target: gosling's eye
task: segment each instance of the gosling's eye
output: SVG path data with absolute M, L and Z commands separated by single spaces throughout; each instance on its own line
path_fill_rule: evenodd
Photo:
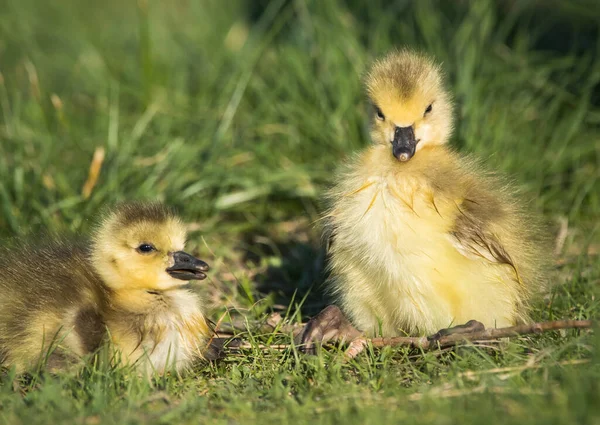
M 381 121 L 385 120 L 385 116 L 384 115 L 379 107 L 375 107 L 377 119 Z
M 139 253 L 146 254 L 150 253 L 156 250 L 156 248 L 151 244 L 146 243 L 142 243 L 136 249 Z
M 432 111 L 432 104 L 430 104 L 426 109 L 424 115 L 426 115 Z

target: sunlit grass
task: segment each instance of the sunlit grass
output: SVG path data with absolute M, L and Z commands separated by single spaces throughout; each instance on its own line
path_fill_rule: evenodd
M 455 100 L 456 129 L 452 142 L 460 151 L 481 157 L 488 167 L 511 176 L 531 201 L 531 208 L 545 215 L 555 231 L 566 229 L 555 279 L 558 286 L 535 310 L 538 319 L 588 318 L 597 316 L 596 288 L 600 278 L 598 228 L 600 209 L 600 50 L 598 9 L 581 2 L 554 2 L 551 10 L 531 2 L 509 2 L 303 1 L 101 2 L 47 2 L 2 0 L 0 19 L 0 235 L 6 238 L 43 230 L 87 232 L 101 207 L 124 199 L 161 199 L 177 208 L 191 227 L 190 247 L 213 266 L 205 297 L 217 321 L 227 306 L 253 320 L 278 309 L 296 321 L 319 310 L 327 302 L 321 291 L 324 258 L 319 247 L 320 196 L 342 159 L 368 143 L 368 122 L 360 78 L 370 60 L 390 48 L 404 44 L 425 49 L 443 62 Z M 506 345 L 433 353 L 374 349 L 346 365 L 335 350 L 310 359 L 293 350 L 264 352 L 258 344 L 289 344 L 289 335 L 243 334 L 255 347 L 215 365 L 201 365 L 193 376 L 160 378 L 151 386 L 127 371 L 98 368 L 56 376 L 17 377 L 7 371 L 0 383 L 0 419 L 6 423 L 101 423 L 266 423 L 447 423 L 500 419 L 511 423 L 588 421 L 598 397 L 598 378 L 593 337 L 572 331 L 518 339 Z M 99 177 L 88 198 L 82 193 L 95 150 L 105 149 Z M 567 28 L 566 49 L 552 51 L 554 28 Z

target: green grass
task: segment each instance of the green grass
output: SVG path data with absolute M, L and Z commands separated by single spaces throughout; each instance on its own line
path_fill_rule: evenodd
M 544 214 L 557 230 L 561 221 L 569 223 L 553 292 L 536 306 L 536 319 L 598 317 L 597 287 L 600 280 L 598 222 L 600 211 L 600 16 L 594 0 L 540 2 L 331 0 L 259 1 L 155 1 L 55 2 L 0 0 L 0 236 L 8 237 L 46 230 L 87 232 L 99 208 L 124 199 L 160 199 L 176 207 L 192 226 L 190 247 L 214 267 L 204 291 L 215 321 L 227 307 L 254 321 L 275 310 L 289 311 L 295 321 L 317 312 L 327 301 L 320 286 L 324 279 L 318 227 L 313 226 L 321 209 L 320 196 L 341 160 L 368 143 L 368 121 L 359 79 L 371 59 L 402 43 L 427 50 L 443 61 L 456 102 L 456 129 L 452 143 L 462 151 L 482 157 L 488 166 L 511 176 L 532 201 L 531 208 Z M 262 352 L 257 344 L 288 343 L 289 335 L 252 332 L 243 335 L 255 347 L 215 365 L 201 365 L 193 376 L 160 378 L 151 386 L 127 371 L 90 368 L 77 375 L 19 377 L 7 372 L 0 377 L 0 422 L 7 423 L 324 423 L 452 423 L 485 422 L 590 423 L 599 420 L 600 380 L 595 336 L 571 331 L 515 339 L 507 344 L 430 353 L 387 349 L 370 351 L 346 365 L 335 350 L 313 357 L 299 356 L 294 350 Z M 92 157 L 99 146 L 106 152 L 99 179 L 89 199 L 81 195 Z

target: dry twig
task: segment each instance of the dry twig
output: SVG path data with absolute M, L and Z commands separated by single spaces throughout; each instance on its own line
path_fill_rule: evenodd
M 374 347 L 379 348 L 389 346 L 407 346 L 426 350 L 446 348 L 466 343 L 477 342 L 484 342 L 497 339 L 531 334 L 538 334 L 547 331 L 566 329 L 586 329 L 591 328 L 593 324 L 591 320 L 562 320 L 536 323 L 503 328 L 489 328 L 482 331 L 465 334 L 453 334 L 442 337 L 436 340 L 432 340 L 427 337 L 412 337 L 368 338 L 358 338 L 350 342 L 345 353 L 345 358 L 355 358 L 369 343 Z M 235 350 L 257 348 L 265 351 L 272 350 L 284 350 L 288 348 L 289 344 L 264 345 L 260 344 L 255 346 L 245 341 L 230 348 Z M 275 318 L 271 323 L 260 326 L 261 330 L 272 333 L 279 325 L 279 330 L 292 331 L 298 330 L 296 324 L 283 324 Z M 225 336 L 228 332 L 219 331 L 219 336 Z
M 374 347 L 397 346 L 407 346 L 424 349 L 449 347 L 460 343 L 503 338 L 522 335 L 533 334 L 539 334 L 545 331 L 576 328 L 592 328 L 592 320 L 562 320 L 536 323 L 503 328 L 489 328 L 482 331 L 465 334 L 453 334 L 441 337 L 437 340 L 431 340 L 426 337 L 403 337 L 381 338 L 373 338 L 368 340 Z

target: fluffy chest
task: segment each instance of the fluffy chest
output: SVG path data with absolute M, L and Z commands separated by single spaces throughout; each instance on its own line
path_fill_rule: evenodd
M 331 253 L 332 272 L 338 277 L 336 282 L 338 293 L 343 294 L 342 302 L 360 328 L 365 330 L 374 329 L 381 322 L 385 335 L 395 335 L 399 329 L 417 334 L 426 331 L 432 332 L 449 324 L 463 305 L 468 293 L 458 283 L 465 274 L 465 260 L 452 245 L 448 231 L 452 225 L 454 208 L 448 200 L 441 197 L 436 198 L 426 183 L 415 179 L 407 179 L 399 182 L 380 177 L 372 177 L 357 184 L 354 190 L 339 198 L 331 219 L 334 232 Z
M 449 248 L 448 232 L 453 216 L 449 211 L 447 199 L 437 198 L 426 181 L 414 178 L 396 178 L 392 176 L 369 176 L 363 179 L 355 179 L 353 186 L 338 198 L 332 216 L 332 223 L 335 233 L 334 250 L 346 250 L 351 255 L 355 256 L 357 261 L 374 270 L 383 271 L 392 279 L 399 279 L 408 275 L 413 276 L 434 267 L 435 258 Z
M 171 292 L 155 305 L 155 309 L 142 317 L 136 329 L 130 329 L 120 340 L 114 341 L 122 344 L 123 354 L 133 362 L 138 361 L 145 366 L 148 371 L 162 372 L 173 366 L 178 370 L 184 368 L 196 359 L 201 358 L 209 335 L 209 329 L 205 318 L 199 306 L 199 300 L 196 295 L 185 290 Z M 133 335 L 137 335 L 137 343 L 133 347 L 131 342 Z
M 200 310 L 197 296 L 186 291 L 177 291 L 181 292 L 170 297 L 168 307 L 153 318 L 155 330 L 155 336 L 148 343 L 151 349 L 150 359 L 155 368 L 162 370 L 171 363 L 175 364 L 177 369 L 184 367 L 194 360 L 201 357 L 209 332 L 205 317 Z

